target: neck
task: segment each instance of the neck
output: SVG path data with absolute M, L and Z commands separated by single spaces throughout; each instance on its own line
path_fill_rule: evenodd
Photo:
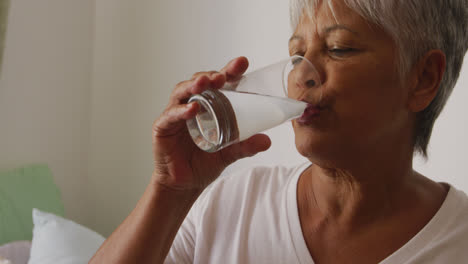
M 298 200 L 302 213 L 313 214 L 316 221 L 329 223 L 333 222 L 354 229 L 370 223 L 395 211 L 410 195 L 413 183 L 418 179 L 412 168 L 412 150 L 390 156 L 399 158 L 391 160 L 388 156 L 383 158 L 375 153 L 359 159 L 367 162 L 357 162 L 346 168 L 333 168 L 314 165 L 308 168 L 301 177 L 298 186 Z

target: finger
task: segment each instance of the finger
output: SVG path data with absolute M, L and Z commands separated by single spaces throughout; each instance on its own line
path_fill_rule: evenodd
M 193 102 L 189 104 L 177 105 L 169 108 L 154 122 L 153 127 L 153 137 L 163 137 L 173 135 L 178 131 L 185 126 L 185 121 L 194 117 L 199 109 L 199 103 Z
M 192 77 L 193 80 L 185 81 L 178 84 L 175 89 L 171 96 L 170 105 L 183 103 L 192 95 L 201 93 L 207 89 L 218 89 L 222 87 L 226 81 L 236 81 L 240 79 L 248 67 L 248 61 L 246 57 L 239 57 L 231 61 L 219 72 L 213 71 L 201 72 L 195 73 Z
M 209 84 L 209 80 L 207 76 L 200 76 L 194 80 L 192 80 L 184 81 L 176 85 L 170 97 L 170 100 L 169 105 L 179 104 L 184 101 L 185 101 L 193 94 L 194 90 L 197 91 L 203 90 L 208 88 Z
M 271 140 L 267 135 L 263 134 L 256 134 L 248 139 L 236 144 L 230 146 L 226 148 L 221 150 L 220 153 L 226 166 L 227 166 L 234 162 L 238 160 L 246 157 L 250 157 L 256 155 L 257 153 L 265 151 L 270 148 L 271 144 Z
M 194 80 L 199 77 L 203 75 L 210 76 L 220 72 L 216 71 L 200 71 L 202 72 L 198 72 L 194 74 L 193 73 L 191 80 Z
M 171 95 L 170 101 L 170 105 L 179 104 L 186 102 L 191 95 L 195 94 L 199 94 L 208 89 L 218 89 L 222 87 L 225 83 L 225 79 L 224 75 L 217 72 L 209 73 L 208 74 L 200 75 L 194 80 L 185 81 L 178 84 Z
M 224 74 L 227 82 L 231 82 L 236 81 L 240 79 L 247 69 L 249 64 L 248 59 L 245 57 L 239 57 L 230 61 L 220 72 Z

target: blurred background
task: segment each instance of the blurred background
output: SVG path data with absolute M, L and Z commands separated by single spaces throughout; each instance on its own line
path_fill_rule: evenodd
M 134 207 L 147 184 L 152 173 L 151 130 L 152 123 L 162 111 L 175 84 L 190 77 L 194 72 L 206 70 L 219 70 L 228 60 L 241 55 L 249 58 L 252 70 L 288 56 L 287 42 L 291 32 L 289 24 L 288 1 L 278 0 L 200 0 L 196 1 L 184 0 L 40 0 L 15 0 L 10 3 L 0 84 L 0 169 L 6 169 L 32 163 L 45 163 L 49 165 L 61 190 L 67 217 L 108 236 Z M 464 169 L 468 161 L 465 151 L 468 147 L 468 106 L 463 100 L 468 98 L 468 68 L 466 59 L 458 84 L 444 111 L 436 124 L 430 146 L 428 163 L 416 158 L 415 167 L 424 174 L 438 181 L 449 182 L 468 193 L 468 178 Z M 273 140 L 273 146 L 269 151 L 252 158 L 238 162 L 227 169 L 226 173 L 237 169 L 260 164 L 295 164 L 304 160 L 296 153 L 290 124 L 286 124 L 267 132 Z

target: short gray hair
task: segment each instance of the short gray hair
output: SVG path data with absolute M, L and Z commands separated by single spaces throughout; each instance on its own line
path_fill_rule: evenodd
M 409 71 L 414 63 L 430 49 L 441 49 L 446 54 L 446 65 L 445 72 L 436 96 L 429 106 L 418 114 L 414 138 L 414 152 L 420 153 L 423 157 L 427 157 L 427 148 L 435 121 L 443 109 L 452 91 L 459 76 L 464 56 L 468 48 L 468 0 L 463 0 L 342 0 L 346 5 L 368 21 L 380 27 L 390 35 L 395 42 L 398 50 L 398 69 L 400 77 L 404 77 Z M 299 22 L 301 15 L 305 12 L 311 17 L 317 7 L 319 1 L 323 1 L 329 7 L 333 14 L 333 0 L 291 0 L 290 2 L 291 24 L 294 29 Z

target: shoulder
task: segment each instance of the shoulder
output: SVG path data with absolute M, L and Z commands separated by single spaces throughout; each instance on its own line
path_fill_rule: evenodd
M 259 166 L 246 169 L 226 175 L 222 176 L 214 182 L 204 191 L 191 209 L 191 216 L 199 221 L 207 220 L 212 221 L 218 218 L 218 216 L 223 215 L 223 219 L 226 215 L 233 215 L 241 213 L 241 211 L 252 210 L 263 203 L 272 203 L 282 199 L 291 178 L 298 173 L 305 164 L 290 166 Z
M 463 191 L 459 190 L 452 186 L 450 186 L 449 192 L 443 205 L 436 216 L 433 220 L 439 228 L 439 230 L 433 238 L 431 244 L 436 249 L 444 249 L 443 251 L 453 252 L 449 255 L 458 255 L 468 257 L 468 253 L 466 250 L 468 247 L 468 196 Z
M 281 188 L 294 173 L 298 166 L 285 167 L 283 166 L 258 166 L 225 175 L 213 184 L 208 192 L 215 193 L 219 192 L 234 193 L 237 195 L 247 195 L 261 191 L 272 191 L 271 188 Z M 250 192 L 245 192 L 248 188 Z
M 450 185 L 450 189 L 446 199 L 440 211 L 441 215 L 446 221 L 446 232 L 442 232 L 447 235 L 452 233 L 457 234 L 463 234 L 468 243 L 468 197 L 466 193 Z

